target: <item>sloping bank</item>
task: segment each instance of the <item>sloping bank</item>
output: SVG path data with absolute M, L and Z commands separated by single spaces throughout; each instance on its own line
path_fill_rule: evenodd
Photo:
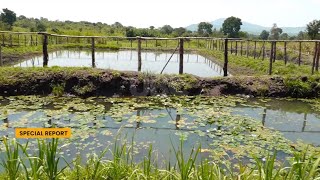
M 260 76 L 256 77 L 250 76 L 230 77 L 208 78 L 201 78 L 190 75 L 160 75 L 132 72 L 124 72 L 87 68 L 61 68 L 57 67 L 49 68 L 17 68 L 7 67 L 5 68 L 0 68 L 0 95 L 4 96 L 15 95 L 44 95 L 53 94 L 57 95 L 68 94 L 80 96 L 144 96 L 164 94 L 171 95 L 209 95 L 209 96 L 242 94 L 256 96 L 279 97 L 318 97 L 320 94 L 320 77 L 316 76 L 291 77 L 269 76 Z

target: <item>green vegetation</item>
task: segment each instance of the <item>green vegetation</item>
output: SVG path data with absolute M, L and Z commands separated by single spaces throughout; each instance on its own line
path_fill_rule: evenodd
M 307 25 L 307 32 L 310 38 L 313 39 L 318 39 L 320 38 L 319 34 L 320 28 L 320 22 L 319 20 L 315 20 L 311 22 Z
M 284 33 L 283 32 L 283 31 L 282 29 L 278 27 L 276 23 L 274 23 L 273 26 L 270 31 L 270 39 L 275 40 L 279 40 L 280 38 L 280 34 Z
M 16 14 L 12 11 L 6 8 L 2 10 L 4 11 L 0 14 L 0 29 L 2 28 L 6 28 L 10 30 L 12 30 L 12 27 L 14 23 L 16 20 Z
M 264 30 L 263 30 L 260 35 L 259 38 L 262 40 L 268 40 L 270 33 L 268 31 Z
M 48 94 L 63 95 L 61 94 L 68 93 L 80 96 L 95 95 L 102 95 L 101 92 L 111 92 L 125 86 L 124 93 L 127 95 L 132 93 L 126 87 L 142 85 L 145 83 L 154 90 L 153 95 L 164 93 L 167 94 L 192 94 L 197 95 L 201 92 L 206 93 L 210 92 L 215 86 L 221 86 L 221 92 L 226 94 L 245 93 L 256 96 L 275 96 L 274 93 L 281 97 L 319 97 L 320 78 L 318 74 L 312 76 L 308 75 L 309 67 L 304 65 L 300 66 L 290 64 L 285 66 L 281 63 L 275 63 L 274 72 L 275 76 L 265 76 L 268 66 L 267 61 L 257 60 L 252 59 L 247 63 L 248 59 L 239 60 L 239 56 L 235 58 L 230 58 L 230 67 L 236 66 L 239 71 L 230 71 L 232 75 L 242 75 L 240 76 L 232 76 L 225 78 L 220 77 L 207 79 L 196 77 L 188 74 L 178 75 L 169 75 L 167 74 L 159 75 L 151 73 L 129 73 L 112 70 L 78 67 L 59 67 L 35 68 L 5 67 L 0 68 L 0 91 L 4 96 L 7 92 L 7 89 L 14 89 L 11 94 L 21 95 L 26 93 L 35 95 Z M 250 64 L 250 61 L 257 62 L 261 64 L 253 63 Z M 213 51 L 203 52 L 204 53 L 213 53 Z M 239 68 L 241 64 L 246 68 Z M 290 73 L 295 75 L 289 76 Z M 255 75 L 256 77 L 247 75 Z
M 52 94 L 56 96 L 62 96 L 64 93 L 65 84 L 58 84 L 56 85 L 52 85 Z
M 210 35 L 211 33 L 212 35 L 212 31 L 213 25 L 207 22 L 200 22 L 198 26 L 198 33 L 200 36 L 204 36 L 205 37 Z
M 249 107 L 260 107 L 262 103 L 273 102 L 269 99 L 262 99 L 247 105 L 247 99 L 236 97 L 193 97 L 189 96 L 169 97 L 115 98 L 90 98 L 84 99 L 73 97 L 62 97 L 48 96 L 44 97 L 28 96 L 14 96 L 1 99 L 0 113 L 0 119 L 4 121 L 9 115 L 18 114 L 22 111 L 27 112 L 15 120 L 11 120 L 1 126 L 1 132 L 8 132 L 8 138 L 3 139 L 1 160 L 3 168 L 0 178 L 5 179 L 118 179 L 197 179 L 201 178 L 206 179 L 240 179 L 312 179 L 319 178 L 319 164 L 320 160 L 319 147 L 289 141 L 278 132 L 264 127 L 254 119 L 243 116 L 233 114 L 230 108 L 235 107 L 239 104 Z M 171 159 L 165 159 L 157 154 L 157 144 L 153 146 L 151 142 L 144 143 L 136 140 L 135 135 L 130 137 L 126 129 L 134 128 L 139 122 L 148 127 L 157 126 L 157 122 L 175 124 L 179 129 L 172 132 L 166 154 L 173 152 Z M 16 127 L 26 127 L 30 123 L 40 123 L 47 127 L 72 127 L 72 139 L 50 140 L 29 140 L 28 143 L 12 139 L 14 133 L 7 130 Z M 165 114 L 167 108 L 173 108 L 182 118 L 173 121 L 170 113 Z M 196 136 L 200 137 L 199 142 L 187 147 L 185 143 L 191 140 Z M 104 128 L 108 125 L 122 126 L 114 131 L 110 128 Z M 160 136 L 156 134 L 156 138 L 166 139 L 170 136 L 164 135 Z M 279 153 L 286 154 L 286 160 L 276 155 Z M 275 102 L 280 108 L 286 108 L 278 102 Z M 137 129 L 137 135 L 146 129 Z M 201 144 L 201 137 L 205 139 L 205 143 Z M 315 103 L 319 103 L 319 99 L 311 101 Z M 273 106 L 267 105 L 264 107 L 278 108 Z M 102 117 L 111 117 L 108 121 Z M 95 126 L 88 126 L 93 122 Z M 38 149 L 31 152 L 31 148 Z M 154 137 L 153 133 L 147 134 Z M 296 107 L 290 110 L 296 111 Z M 7 111 L 6 115 L 2 111 Z M 204 156 L 207 152 L 208 156 Z
M 232 38 L 238 38 L 239 36 L 239 32 L 241 28 L 242 23 L 240 18 L 237 18 L 232 16 L 228 18 L 224 21 L 224 22 L 222 26 L 222 30 L 225 35 L 227 35 L 227 37 Z
M 229 54 L 228 59 L 229 63 L 228 65 L 230 72 L 234 75 L 266 75 L 268 74 L 269 66 L 269 58 L 265 58 L 265 60 L 259 59 L 254 59 L 253 57 L 249 57 L 232 54 Z M 275 75 L 310 75 L 311 73 L 311 66 L 307 65 L 303 65 L 299 66 L 299 65 L 292 63 L 288 63 L 286 66 L 283 61 L 276 60 L 278 61 L 274 62 L 273 63 L 272 74 Z M 200 54 L 204 55 L 207 57 L 212 57 L 222 65 L 224 61 L 224 56 L 223 52 L 214 50 L 199 50 Z M 315 73 L 318 74 L 318 72 Z
M 92 180 L 99 179 L 167 179 L 177 179 L 181 180 L 192 179 L 242 179 L 246 180 L 253 179 L 265 180 L 302 179 L 316 179 L 320 177 L 319 171 L 320 159 L 317 154 L 307 154 L 307 149 L 301 152 L 296 152 L 290 166 L 276 165 L 276 153 L 269 155 L 263 160 L 256 158 L 252 167 L 241 164 L 235 169 L 226 164 L 222 161 L 212 162 L 203 159 L 199 165 L 196 161 L 200 152 L 200 148 L 192 149 L 189 157 L 183 157 L 183 139 L 178 150 L 175 150 L 175 156 L 177 163 L 172 166 L 168 165 L 166 169 L 161 169 L 154 162 L 156 157 L 152 156 L 152 146 L 149 147 L 149 154 L 147 159 L 140 163 L 134 164 L 129 162 L 133 160 L 132 147 L 125 144 L 115 144 L 115 148 L 111 152 L 113 156 L 113 160 L 106 160 L 103 155 L 111 150 L 105 149 L 99 156 L 90 154 L 89 161 L 82 165 L 80 156 L 62 168 L 57 167 L 62 165 L 59 160 L 64 157 L 59 156 L 58 151 L 58 140 L 54 138 L 51 142 L 40 140 L 38 143 L 39 155 L 29 156 L 25 150 L 29 145 L 24 146 L 15 141 L 10 142 L 4 138 L 4 143 L 8 157 L 3 159 L 3 166 L 7 170 L 0 177 L 11 180 L 20 179 L 32 179 L 36 178 L 52 180 L 59 179 L 88 179 Z M 25 157 L 16 155 L 19 151 L 23 151 Z M 29 160 L 31 169 L 26 167 Z M 25 168 L 22 171 L 20 164 Z

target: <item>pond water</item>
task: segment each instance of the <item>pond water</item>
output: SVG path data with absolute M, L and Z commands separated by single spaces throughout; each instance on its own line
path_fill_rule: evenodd
M 0 136 L 14 137 L 14 127 L 72 127 L 72 139 L 61 139 L 61 154 L 70 160 L 79 154 L 85 160 L 88 153 L 98 153 L 106 148 L 112 149 L 116 139 L 121 139 L 121 142 L 134 143 L 135 160 L 139 162 L 146 154 L 151 144 L 160 161 L 167 160 L 174 162 L 173 147 L 177 148 L 182 139 L 186 156 L 193 147 L 198 147 L 201 143 L 201 151 L 200 156 L 214 159 L 228 156 L 234 158 L 250 158 L 248 154 L 254 154 L 262 158 L 268 151 L 279 150 L 279 158 L 284 158 L 289 154 L 292 146 L 299 146 L 299 140 L 306 144 L 312 144 L 320 147 L 320 113 L 309 103 L 299 100 L 288 100 L 270 99 L 266 100 L 256 99 L 244 99 L 237 97 L 160 97 L 138 98 L 95 98 L 83 99 L 72 97 L 50 97 L 21 96 L 3 98 L 0 102 Z M 22 143 L 28 141 L 25 139 L 18 139 Z M 111 153 L 107 153 L 106 157 L 111 158 Z
M 107 69 L 111 69 L 123 71 L 138 71 L 138 54 L 136 50 L 123 50 L 119 51 L 95 52 L 95 66 L 98 68 Z M 213 62 L 200 55 L 191 53 L 184 53 L 184 73 L 196 75 L 202 77 L 206 77 L 223 76 L 223 69 L 219 66 Z M 49 59 L 48 66 L 75 67 L 92 67 L 91 53 L 88 51 L 77 51 L 63 50 L 49 53 Z M 172 52 L 157 52 L 145 51 L 141 53 L 142 61 L 142 67 L 141 71 L 144 72 L 160 73 L 172 54 Z M 179 54 L 175 53 L 172 58 L 163 72 L 169 74 L 178 74 L 179 70 Z M 13 66 L 20 67 L 39 67 L 43 66 L 43 56 L 38 56 L 33 58 L 23 61 Z

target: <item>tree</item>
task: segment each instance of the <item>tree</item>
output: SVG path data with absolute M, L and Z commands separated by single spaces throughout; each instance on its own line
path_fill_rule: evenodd
M 120 28 L 118 29 L 123 28 L 123 25 L 119 22 L 115 22 L 115 23 L 111 25 L 111 26 L 115 28 Z
M 208 36 L 212 34 L 212 31 L 213 25 L 207 22 L 200 22 L 198 25 L 198 34 L 201 36 Z
M 150 26 L 149 28 L 150 30 L 154 30 L 156 28 L 154 26 Z
M 289 35 L 286 33 L 284 33 L 280 35 L 280 39 L 284 40 L 288 40 L 289 39 Z
M 186 31 L 186 29 L 182 27 L 178 27 L 180 28 L 175 28 L 173 32 L 174 36 L 182 36 Z
M 36 30 L 39 32 L 45 32 L 46 30 L 46 28 L 45 24 L 38 20 L 36 22 Z
M 297 36 L 297 39 L 300 40 L 306 39 L 306 36 L 304 32 L 302 31 L 300 31 Z
M 134 29 L 134 27 L 130 26 L 125 29 L 126 33 L 126 37 L 135 37 L 136 35 Z
M 270 38 L 274 40 L 278 40 L 280 36 L 280 33 L 281 35 L 283 31 L 282 30 L 282 29 L 278 27 L 276 23 L 274 23 L 273 26 L 270 31 Z
M 239 31 L 239 33 L 238 34 L 240 38 L 249 38 L 249 33 L 247 32 Z
M 316 39 L 319 34 L 320 28 L 320 21 L 316 20 L 314 20 L 308 24 L 307 25 L 307 32 L 308 36 L 312 39 Z
M 263 30 L 260 35 L 259 38 L 263 40 L 267 40 L 269 37 L 270 33 L 268 31 L 264 30 Z
M 164 25 L 164 26 L 160 28 L 160 31 L 165 34 L 169 34 L 168 35 L 172 33 L 173 32 L 173 28 L 169 25 Z
M 227 18 L 224 22 L 222 26 L 222 30 L 224 34 L 225 35 L 226 35 L 231 38 L 235 38 L 239 37 L 239 32 L 241 28 L 242 22 L 240 18 L 235 17 L 231 16 L 232 17 Z
M 15 13 L 12 11 L 6 8 L 1 11 L 3 11 L 0 15 L 0 17 L 1 21 L 5 23 L 6 24 L 8 24 L 10 28 L 11 28 L 16 20 L 17 20 L 16 13 Z

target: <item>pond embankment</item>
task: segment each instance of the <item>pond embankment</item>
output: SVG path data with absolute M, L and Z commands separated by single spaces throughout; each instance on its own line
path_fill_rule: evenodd
M 145 73 L 127 72 L 89 68 L 62 68 L 58 67 L 46 68 L 19 68 L 8 67 L 4 68 L 0 68 L 0 95 L 4 96 L 15 95 L 30 95 L 67 94 L 79 96 L 148 96 L 165 94 L 168 95 L 203 95 L 212 96 L 241 94 L 253 96 L 280 97 L 318 97 L 320 93 L 320 77 L 316 76 L 301 76 L 293 77 L 271 76 L 240 76 L 212 78 L 202 78 L 186 74 L 182 75 L 158 75 Z

